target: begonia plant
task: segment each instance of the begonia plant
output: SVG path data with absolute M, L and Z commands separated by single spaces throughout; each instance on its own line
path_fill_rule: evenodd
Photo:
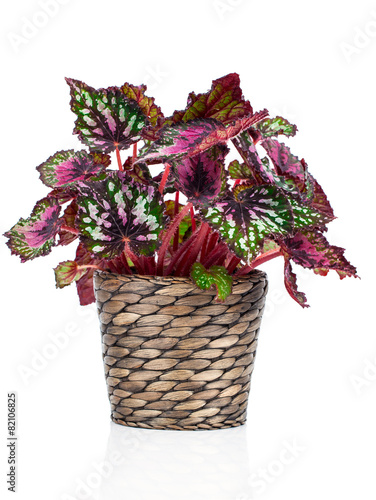
M 59 263 L 55 269 L 56 285 L 60 288 L 75 282 L 81 305 L 94 302 L 93 273 L 98 269 L 120 274 L 190 276 L 200 289 L 217 288 L 217 300 L 224 300 L 231 291 L 233 276 L 245 275 L 264 262 L 279 256 L 284 259 L 284 279 L 288 293 L 303 307 L 308 306 L 305 294 L 298 290 L 292 262 L 323 276 L 334 269 L 341 279 L 347 276 L 356 276 L 356 270 L 346 259 L 342 248 L 330 245 L 324 235 L 327 224 L 335 218 L 330 204 L 320 185 L 308 170 L 306 161 L 295 156 L 287 145 L 279 140 L 280 136 L 293 137 L 298 129 L 281 116 L 270 118 L 266 109 L 255 113 L 250 103 L 243 96 L 238 75 L 233 73 L 213 81 L 210 91 L 200 94 L 190 93 L 186 108 L 165 117 L 153 98 L 146 96 L 146 85 L 135 86 L 127 83 L 120 87 L 95 89 L 78 80 L 66 79 L 70 89 L 70 106 L 76 117 L 74 132 L 84 146 L 84 150 L 60 150 L 37 167 L 41 180 L 50 190 L 44 198 L 36 203 L 30 217 L 18 221 L 6 234 L 8 247 L 24 262 L 50 253 L 55 245 L 78 244 L 74 259 Z M 154 165 L 160 165 L 160 174 L 154 172 Z

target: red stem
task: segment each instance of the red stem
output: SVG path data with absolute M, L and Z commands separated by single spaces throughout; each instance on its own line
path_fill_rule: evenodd
M 194 213 L 193 206 L 191 206 L 190 211 L 191 220 L 192 228 L 192 232 L 195 232 L 196 230 L 196 223 L 194 217 Z
M 217 264 L 218 260 L 222 258 L 222 256 L 226 254 L 228 250 L 227 245 L 223 244 L 225 243 L 221 243 L 218 245 L 209 253 L 207 255 L 204 262 L 202 262 L 203 266 L 208 269 L 213 265 Z
M 162 243 L 158 253 L 157 274 L 163 277 L 163 268 L 165 255 L 167 251 L 170 242 L 177 228 L 183 219 L 189 211 L 192 205 L 191 203 L 188 203 L 172 221 L 170 225 L 162 239 Z
M 159 187 L 159 191 L 162 195 L 163 194 L 165 186 L 170 170 L 171 166 L 167 163 L 162 177 L 160 186 Z
M 133 144 L 133 150 L 132 163 L 134 163 L 137 157 L 137 142 Z
M 175 266 L 180 260 L 180 259 L 184 257 L 188 249 L 193 243 L 197 237 L 197 233 L 194 233 L 189 239 L 184 242 L 184 243 L 173 256 L 168 266 L 165 271 L 165 275 L 169 276 L 170 275 L 172 274 Z
M 234 272 L 238 264 L 240 263 L 241 259 L 236 256 L 237 255 L 232 255 L 232 256 L 227 265 L 227 270 L 230 275 Z
M 123 165 L 121 159 L 120 153 L 117 145 L 116 148 L 116 154 L 118 165 L 118 167 L 120 171 L 123 171 Z
M 270 260 L 279 256 L 282 256 L 283 254 L 280 249 L 280 248 L 272 250 L 271 250 L 259 256 L 251 263 L 249 267 L 253 269 L 262 264 Z
M 144 274 L 144 271 L 140 258 L 135 255 L 130 248 L 128 242 L 125 246 L 124 251 L 125 255 L 131 260 L 134 265 L 138 274 Z
M 73 234 L 78 235 L 80 234 L 80 231 L 75 228 L 73 228 L 69 226 L 65 225 L 61 225 L 61 230 L 64 230 Z
M 184 276 L 188 276 L 192 266 L 196 260 L 199 253 L 201 249 L 203 242 L 207 236 L 208 230 L 209 232 L 209 227 L 207 223 L 203 222 L 200 227 L 198 231 L 198 235 L 196 240 L 190 249 L 187 256 L 183 261 L 183 265 L 181 269 L 177 269 L 177 275 Z
M 179 243 L 179 227 L 178 227 L 175 233 L 173 245 L 173 249 L 175 253 L 178 249 Z M 179 191 L 176 191 L 175 196 L 174 214 L 175 218 L 176 216 L 179 212 Z

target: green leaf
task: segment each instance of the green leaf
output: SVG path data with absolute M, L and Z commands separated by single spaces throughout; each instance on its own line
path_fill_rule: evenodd
M 74 133 L 78 135 L 80 140 L 92 150 L 98 150 L 108 154 L 116 149 L 126 149 L 141 138 L 141 130 L 147 125 L 148 121 L 140 107 L 135 100 L 127 98 L 119 88 L 113 87 L 106 89 L 95 89 L 78 80 L 66 79 L 71 91 L 71 109 L 77 116 Z
M 289 201 L 292 207 L 294 219 L 294 231 L 300 231 L 306 229 L 320 229 L 322 232 L 325 228 L 325 225 L 333 219 L 324 213 L 320 212 L 313 208 L 307 205 L 303 205 L 296 200 L 290 196 Z
M 229 174 L 232 179 L 238 179 L 249 180 L 254 181 L 253 175 L 251 170 L 245 162 L 241 163 L 237 160 L 235 159 L 229 164 L 228 168 Z
M 263 120 L 256 125 L 257 130 L 259 130 L 263 137 L 266 138 L 280 135 L 284 135 L 288 137 L 295 136 L 297 131 L 297 127 L 284 118 L 279 116 L 273 118 L 267 118 Z
M 217 288 L 217 295 L 215 299 L 218 301 L 224 301 L 231 292 L 232 286 L 232 278 L 223 266 L 213 266 L 207 271 L 201 263 L 197 262 L 193 264 L 191 271 L 191 277 L 195 284 L 202 290 L 207 290 L 214 286 Z
M 79 265 L 74 261 L 64 261 L 54 268 L 56 283 L 56 288 L 62 288 L 69 285 L 74 282 L 79 280 L 83 276 L 87 273 L 88 267 Z

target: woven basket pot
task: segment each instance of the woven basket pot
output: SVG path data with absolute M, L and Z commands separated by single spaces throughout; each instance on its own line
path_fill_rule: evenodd
M 267 274 L 255 269 L 246 277 L 234 279 L 232 293 L 223 304 L 214 301 L 216 291 L 200 291 L 188 277 L 126 276 L 100 271 L 95 271 L 94 284 L 102 334 L 104 366 L 112 412 L 112 421 L 127 426 L 155 429 L 189 430 L 226 428 L 238 426 L 245 422 L 250 384 L 257 344 L 257 339 L 267 291 Z

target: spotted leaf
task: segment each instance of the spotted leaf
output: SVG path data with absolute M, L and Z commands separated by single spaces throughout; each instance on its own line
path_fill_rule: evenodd
M 217 296 L 214 298 L 219 302 L 224 301 L 231 292 L 232 286 L 232 278 L 224 266 L 213 266 L 208 270 L 200 263 L 197 262 L 193 264 L 191 271 L 191 278 L 198 287 L 203 290 L 208 290 L 214 286 L 217 290 Z
M 304 205 L 292 197 L 288 197 L 290 204 L 292 208 L 294 220 L 294 230 L 299 231 L 309 229 L 318 229 L 322 231 L 325 230 L 325 225 L 332 220 L 332 218 L 308 205 Z
M 229 174 L 232 179 L 236 179 L 249 180 L 255 183 L 253 175 L 251 170 L 246 163 L 240 163 L 239 161 L 235 159 L 229 164 L 228 169 Z
M 120 89 L 113 87 L 106 89 L 95 89 L 77 80 L 65 79 L 70 87 L 71 99 L 71 109 L 77 116 L 74 133 L 78 135 L 80 140 L 92 150 L 98 150 L 108 154 L 116 149 L 126 149 L 133 143 L 138 141 L 141 137 L 141 131 L 148 122 L 140 107 L 135 100 L 127 98 Z
M 288 137 L 295 136 L 297 131 L 297 127 L 284 118 L 279 116 L 273 118 L 267 118 L 259 122 L 256 126 L 257 130 L 262 134 L 263 138 L 266 138 L 280 135 L 284 135 Z
M 286 289 L 291 297 L 299 304 L 303 307 L 309 307 L 306 297 L 304 293 L 298 291 L 297 284 L 296 274 L 293 272 L 291 264 L 289 260 L 285 258 L 284 273 L 284 280 Z
M 292 237 L 285 238 L 281 244 L 281 246 L 287 258 L 291 258 L 296 263 L 305 268 L 311 269 L 320 274 L 326 275 L 329 270 L 336 270 L 341 279 L 346 276 L 352 276 L 356 277 L 356 268 L 350 264 L 344 256 L 344 249 L 339 247 L 330 245 L 322 233 L 316 231 L 308 231 L 299 233 Z
M 82 183 L 80 189 L 82 195 L 78 197 L 77 201 L 79 208 L 77 222 L 82 234 L 81 240 L 87 249 L 99 258 L 112 259 L 129 248 L 133 253 L 147 255 L 152 254 L 159 244 L 159 235 L 163 227 L 164 220 L 163 213 L 165 207 L 157 188 L 139 184 L 123 172 L 109 172 L 105 180 Z
M 227 147 L 223 146 L 216 146 L 193 157 L 183 158 L 175 162 L 172 162 L 173 172 L 176 182 L 177 188 L 187 197 L 190 202 L 204 204 L 214 200 L 220 195 L 223 189 L 223 178 L 225 170 L 224 165 L 224 159 L 229 151 Z
M 202 215 L 212 228 L 217 230 L 223 239 L 237 256 L 250 262 L 257 254 L 265 238 L 270 235 L 281 235 L 286 236 L 293 231 L 293 216 L 291 206 L 284 194 L 275 186 L 263 185 L 240 190 L 235 197 L 231 195 L 225 197 L 208 209 L 202 209 Z
M 71 186 L 90 177 L 99 173 L 105 169 L 105 165 L 100 162 L 100 157 L 96 156 L 96 161 L 93 156 L 84 151 L 76 151 L 72 150 L 60 151 L 51 156 L 48 160 L 37 167 L 41 179 L 44 184 L 50 187 L 66 187 Z
M 59 219 L 60 210 L 60 206 L 57 200 L 51 197 L 47 197 L 42 199 L 36 204 L 30 217 L 26 219 L 21 218 L 5 235 L 9 239 L 6 245 L 11 249 L 11 253 L 19 256 L 22 262 L 33 259 L 39 256 L 47 255 L 55 244 L 56 236 L 62 223 L 62 219 Z

